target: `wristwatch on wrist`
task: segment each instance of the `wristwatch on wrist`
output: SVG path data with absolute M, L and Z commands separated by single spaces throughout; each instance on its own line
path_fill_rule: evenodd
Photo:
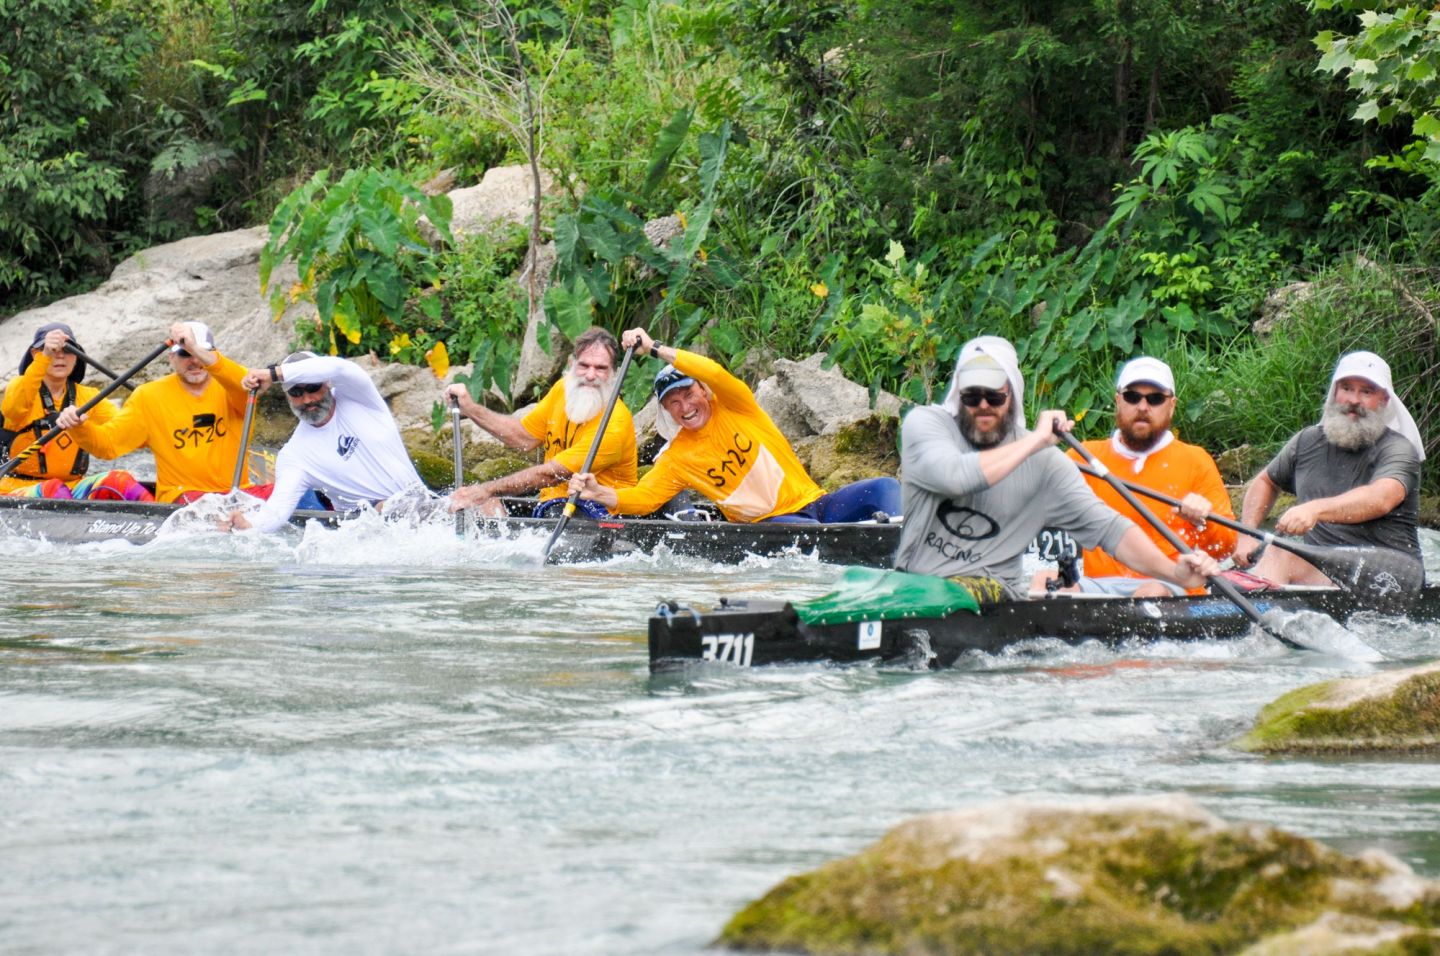
M 661 347 L 662 343 L 652 340 L 652 344 L 649 350 L 649 353 L 652 358 L 659 358 L 659 348 Z
M 275 364 L 270 364 L 267 368 L 272 384 L 278 384 L 281 380 L 278 374 L 277 367 Z

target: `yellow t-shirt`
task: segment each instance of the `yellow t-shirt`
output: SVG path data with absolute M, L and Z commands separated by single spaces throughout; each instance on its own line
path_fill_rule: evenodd
M 675 368 L 709 387 L 714 394 L 709 421 L 697 431 L 681 429 L 637 486 L 618 491 L 617 514 L 649 514 L 688 487 L 714 501 L 730 522 L 755 522 L 777 515 L 795 512 L 821 497 L 825 493 L 807 474 L 786 438 L 757 403 L 751 390 L 716 362 L 693 353 L 677 349 Z
M 602 414 L 578 426 L 569 420 L 565 410 L 564 379 L 555 383 L 534 409 L 522 418 L 521 425 L 528 433 L 543 442 L 545 462 L 555 461 L 573 473 L 580 472 L 596 434 Z M 591 469 L 599 484 L 619 489 L 634 486 L 637 479 L 637 454 L 635 433 L 631 414 L 622 401 L 617 401 Z M 539 496 L 542 501 L 568 497 L 568 485 L 562 482 L 542 489 Z
M 0 407 L 4 429 L 19 432 L 9 448 L 4 450 L 6 458 L 13 457 L 28 449 L 39 436 L 30 429 L 19 431 L 47 414 L 39 390 L 46 387 L 44 377 L 50 365 L 50 357 L 43 352 L 32 360 L 24 373 L 7 384 Z M 0 494 L 9 495 L 29 488 L 43 480 L 58 478 L 73 486 L 84 476 L 74 471 L 75 458 L 82 449 L 95 454 L 95 450 L 78 439 L 72 431 L 63 432 L 16 466 L 15 470 L 0 479 Z M 87 413 L 95 421 L 102 424 L 114 418 L 118 412 L 113 404 L 103 400 Z M 97 388 L 77 383 L 75 390 L 75 405 L 82 405 L 99 393 Z M 54 402 L 57 410 L 63 406 L 63 398 Z
M 155 456 L 157 475 L 156 500 L 168 503 L 185 491 L 228 491 L 241 447 L 243 423 L 247 394 L 242 384 L 246 369 L 221 355 L 209 369 L 211 377 L 199 396 L 192 394 L 176 373 L 137 387 L 111 422 L 102 424 L 89 419 L 73 430 L 78 440 L 97 457 L 111 460 L 147 444 Z M 248 476 L 242 478 L 242 486 L 249 486 Z

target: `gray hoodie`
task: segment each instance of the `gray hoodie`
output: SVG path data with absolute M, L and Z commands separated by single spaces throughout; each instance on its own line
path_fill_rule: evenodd
M 1006 583 L 1017 596 L 1028 594 L 1028 578 L 1022 566 L 1022 555 L 1039 530 L 1049 527 L 1070 531 L 1082 548 L 1102 547 L 1111 553 L 1134 523 L 1102 503 L 1085 482 L 1075 465 L 1053 446 L 1030 456 L 994 487 L 987 485 L 979 464 L 980 451 L 962 435 L 955 415 L 940 404 L 912 409 L 902 423 L 902 491 L 905 520 L 895 565 L 899 570 L 941 576 L 988 576 Z M 1007 443 L 1029 432 L 1020 427 Z

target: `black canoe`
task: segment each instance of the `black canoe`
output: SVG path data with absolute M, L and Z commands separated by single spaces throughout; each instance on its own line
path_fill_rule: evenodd
M 1133 638 L 1186 641 L 1240 637 L 1251 631 L 1251 621 L 1223 596 L 1203 595 L 1150 599 L 1079 596 L 1055 596 L 983 606 L 980 614 L 964 611 L 940 618 L 920 618 L 827 625 L 804 625 L 789 602 L 722 599 L 721 607 L 701 612 L 673 602 L 662 603 L 648 622 L 650 665 L 652 672 L 697 661 L 712 661 L 742 666 L 806 662 L 849 662 L 872 659 L 926 661 L 933 667 L 950 667 L 966 650 L 993 652 L 1032 638 L 1055 638 L 1075 645 L 1092 639 L 1113 647 Z M 1261 613 L 1316 611 L 1343 622 L 1361 608 L 1343 592 L 1333 587 L 1254 591 L 1247 596 Z M 1440 586 L 1425 587 L 1406 611 L 1409 620 L 1440 621 Z
M 22 498 L 0 496 L 0 533 L 45 540 L 56 544 L 79 544 L 122 539 L 138 545 L 153 540 L 166 520 L 179 509 L 178 505 L 147 502 Z M 333 511 L 297 511 L 291 522 L 298 524 L 308 520 L 318 520 L 334 525 L 340 517 Z
M 577 511 L 553 553 L 555 559 L 569 562 L 599 560 L 623 555 L 652 553 L 663 546 L 673 553 L 733 564 L 753 555 L 816 554 L 821 561 L 877 567 L 889 567 L 899 540 L 901 523 L 813 524 L 734 524 L 723 521 L 685 521 L 668 518 L 616 518 L 598 522 L 582 519 Z M 141 544 L 154 539 L 164 521 L 178 509 L 172 504 L 108 501 L 37 499 L 0 496 L 0 532 L 65 544 L 74 544 L 119 539 Z M 463 526 L 466 534 L 510 538 L 528 534 L 545 541 L 559 519 L 522 517 L 483 520 L 468 514 Z M 328 511 L 298 511 L 292 521 L 297 524 L 313 519 L 334 525 L 344 517 Z M 535 502 L 517 499 L 506 502 L 515 513 L 528 514 Z

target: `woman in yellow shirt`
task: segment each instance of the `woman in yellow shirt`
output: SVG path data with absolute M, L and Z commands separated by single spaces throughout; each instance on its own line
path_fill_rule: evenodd
M 612 513 L 641 515 L 655 511 L 682 490 L 691 489 L 714 501 L 729 521 L 746 523 L 764 521 L 800 523 L 861 521 L 872 519 L 877 511 L 891 516 L 900 513 L 900 485 L 893 477 L 860 480 L 828 494 L 809 477 L 790 444 L 757 402 L 751 389 L 717 363 L 700 355 L 656 343 L 643 329 L 631 329 L 622 335 L 622 344 L 669 363 L 656 378 L 655 391 L 661 407 L 657 425 L 669 442 L 651 469 L 633 488 L 603 487 L 590 473 L 572 476 L 569 491 L 606 506 Z
M 86 403 L 98 393 L 96 388 L 80 384 L 88 365 L 64 346 L 75 341 L 72 329 L 64 323 L 51 323 L 37 328 L 31 345 L 19 363 L 19 375 L 7 384 L 0 406 L 4 426 L 0 441 L 8 458 L 17 456 L 54 427 L 58 412 L 67 406 Z M 0 494 L 11 496 L 151 501 L 153 495 L 127 471 L 111 470 L 86 478 L 92 447 L 69 432 L 60 433 L 0 480 Z M 110 402 L 100 402 L 89 412 L 96 422 L 110 421 L 118 412 Z

